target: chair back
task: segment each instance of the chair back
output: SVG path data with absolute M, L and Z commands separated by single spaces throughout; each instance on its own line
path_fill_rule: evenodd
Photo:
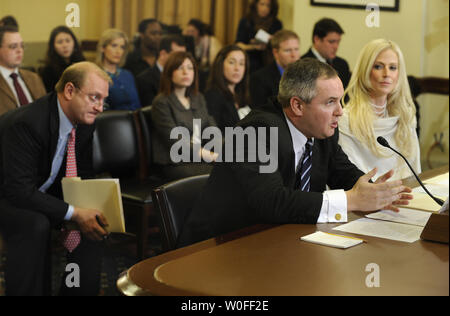
M 151 105 L 142 108 L 137 111 L 137 114 L 140 128 L 141 142 L 142 147 L 141 150 L 143 154 L 141 157 L 141 167 L 144 173 L 147 177 L 152 175 L 152 140 L 151 136 L 152 130 L 152 115 L 151 111 L 152 107 Z
M 163 243 L 163 250 L 168 251 L 176 249 L 176 244 L 184 223 L 191 211 L 204 186 L 205 186 L 210 175 L 200 175 L 183 179 L 161 186 L 152 192 L 152 196 L 155 206 L 157 214 L 160 216 L 161 226 L 161 231 Z
M 99 115 L 96 120 L 96 128 L 93 138 L 93 162 L 95 174 L 108 173 L 112 176 L 117 178 L 135 176 L 139 167 L 139 148 L 137 134 L 137 129 L 134 114 L 130 111 L 106 111 Z

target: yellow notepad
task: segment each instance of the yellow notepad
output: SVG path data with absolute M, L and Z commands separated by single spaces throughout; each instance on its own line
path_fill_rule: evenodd
M 365 241 L 362 239 L 346 236 L 332 234 L 318 231 L 318 232 L 302 237 L 301 236 L 301 240 L 313 243 L 342 249 L 346 249 L 360 244 Z
M 123 213 L 123 209 L 119 179 L 102 179 L 82 180 L 79 178 L 62 178 L 62 184 L 63 194 L 65 202 L 76 207 L 91 209 L 95 209 L 101 211 L 106 218 L 109 225 L 107 228 L 108 232 L 125 233 L 125 222 Z

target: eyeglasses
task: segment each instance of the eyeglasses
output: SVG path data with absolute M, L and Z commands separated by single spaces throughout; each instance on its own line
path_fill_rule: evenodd
M 79 88 L 76 87 L 77 91 L 78 90 L 85 95 L 86 95 L 91 103 L 97 106 L 103 106 L 104 111 L 105 110 L 109 108 L 109 106 L 106 102 L 105 103 L 103 98 L 102 98 L 97 94 L 90 94 L 83 91 Z

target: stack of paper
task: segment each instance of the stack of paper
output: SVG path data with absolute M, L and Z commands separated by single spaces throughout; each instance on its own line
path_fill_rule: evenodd
M 336 235 L 323 232 L 318 232 L 300 238 L 301 240 L 313 243 L 337 248 L 346 249 L 362 243 L 364 242 L 364 240 L 356 238 L 345 236 Z
M 405 242 L 412 243 L 420 239 L 423 227 L 419 226 L 397 223 L 366 218 L 362 218 L 335 228 L 334 230 L 351 233 L 387 239 Z

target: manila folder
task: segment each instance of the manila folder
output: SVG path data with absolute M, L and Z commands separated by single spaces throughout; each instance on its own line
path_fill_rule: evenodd
M 101 211 L 106 218 L 109 225 L 107 228 L 108 232 L 121 233 L 125 233 L 125 224 L 119 179 L 101 179 L 83 180 L 76 178 L 62 178 L 62 184 L 63 194 L 65 202 L 75 207 L 91 209 L 95 209 Z

